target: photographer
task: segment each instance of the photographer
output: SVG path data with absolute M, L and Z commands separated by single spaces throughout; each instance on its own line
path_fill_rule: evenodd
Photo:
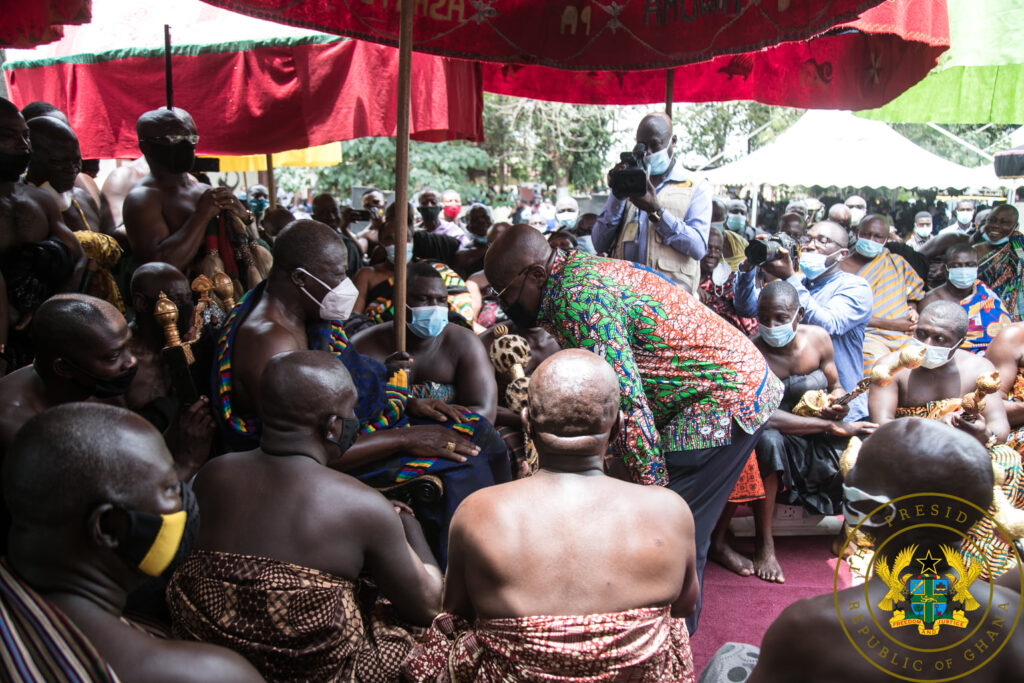
M 615 196 L 614 172 L 629 169 L 630 163 L 623 161 L 608 174 L 612 192 L 592 231 L 592 239 L 596 250 L 616 258 L 641 263 L 665 275 L 692 293 L 696 291 L 700 276 L 699 262 L 706 254 L 711 211 L 711 198 L 706 184 L 693 176 L 676 160 L 674 153 L 676 138 L 672 132 L 671 118 L 662 113 L 646 115 L 639 124 L 636 136 L 638 148 L 643 145 L 642 165 L 648 175 L 645 194 L 619 198 Z

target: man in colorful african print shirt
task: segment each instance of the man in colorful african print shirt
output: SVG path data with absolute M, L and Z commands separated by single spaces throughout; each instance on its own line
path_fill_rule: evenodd
M 1024 236 L 1019 231 L 1019 215 L 1016 207 L 1012 205 L 1000 205 L 995 208 L 989 216 L 981 235 L 983 241 L 977 245 L 979 256 L 979 279 L 993 289 L 999 296 L 1014 321 L 1024 320 L 1024 297 L 1021 292 L 1024 279 Z
M 634 482 L 669 486 L 687 500 L 695 519 L 698 572 L 702 575 L 712 530 L 764 424 L 781 400 L 782 386 L 748 338 L 662 275 L 635 263 L 552 249 L 538 232 L 517 225 L 497 238 L 487 254 L 485 272 L 510 320 L 526 330 L 540 323 L 566 348 L 586 348 L 605 358 L 618 374 L 624 418 L 615 449 L 629 469 Z M 697 613 L 689 624 L 691 633 L 696 629 Z
M 880 215 L 868 215 L 860 221 L 857 241 L 853 250 L 840 266 L 845 271 L 862 277 L 869 283 L 873 296 L 873 309 L 865 333 L 863 348 L 864 375 L 868 374 L 878 358 L 903 346 L 911 340 L 910 333 L 918 318 L 917 303 L 924 297 L 924 282 L 903 257 L 889 252 L 884 245 L 890 239 L 887 219 Z

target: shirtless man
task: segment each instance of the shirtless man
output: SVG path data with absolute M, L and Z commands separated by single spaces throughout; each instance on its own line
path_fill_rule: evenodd
M 26 183 L 45 189 L 51 188 L 61 209 L 64 222 L 73 231 L 83 230 L 111 235 L 115 227 L 108 207 L 102 207 L 87 190 L 75 184 L 81 169 L 81 155 L 77 137 L 71 128 L 54 117 L 42 116 L 28 121 L 33 149 L 33 154 L 26 173 Z
M 875 570 L 865 585 L 801 600 L 787 607 L 766 632 L 757 665 L 748 683 L 802 683 L 810 680 L 833 683 L 863 683 L 895 680 L 888 672 L 906 680 L 948 680 L 974 669 L 967 679 L 974 683 L 992 683 L 1015 680 L 1024 666 L 1024 628 L 1011 631 L 1020 600 L 1020 593 L 976 579 L 968 589 L 982 609 L 966 610 L 967 628 L 942 626 L 935 635 L 920 635 L 916 627 L 893 627 L 888 624 L 892 613 L 878 607 L 891 590 Z M 928 494 L 955 496 L 985 510 L 992 501 L 993 480 L 991 462 L 983 447 L 968 435 L 933 421 L 910 418 L 886 424 L 865 441 L 854 468 L 847 475 L 844 488 L 847 519 L 864 520 L 860 527 L 881 550 L 875 557 L 891 567 L 896 554 L 917 544 L 911 558 L 945 558 L 941 544 L 957 548 L 970 525 L 981 516 L 975 508 L 961 503 L 955 523 L 919 518 L 916 508 L 930 509 L 931 503 L 944 510 L 949 499 Z M 996 632 L 992 638 L 973 650 L 980 634 Z M 922 567 L 915 561 L 901 572 L 904 578 Z M 934 567 L 940 575 L 951 571 L 942 559 Z M 983 663 L 1008 637 L 1009 641 L 990 662 Z M 962 640 L 971 629 L 978 629 L 968 643 Z M 896 501 L 882 513 L 875 512 L 889 501 Z M 911 617 L 909 602 L 900 606 Z M 887 657 L 881 657 L 881 645 L 888 649 Z M 916 532 L 907 527 L 923 522 Z M 870 604 L 875 620 L 867 613 Z
M 551 356 L 534 371 L 523 418 L 538 449 L 541 469 L 532 477 L 485 489 L 469 497 L 457 511 L 451 530 L 451 559 L 445 579 L 444 610 L 486 633 L 490 620 L 501 619 L 503 633 L 520 629 L 527 638 L 531 617 L 546 615 L 590 615 L 554 617 L 581 625 L 579 635 L 602 636 L 600 620 L 610 613 L 641 609 L 649 620 L 654 612 L 663 616 L 657 630 L 672 629 L 660 648 L 650 648 L 649 657 L 633 655 L 628 662 L 617 661 L 614 646 L 595 651 L 586 662 L 573 661 L 573 650 L 588 652 L 585 637 L 551 647 L 546 657 L 531 662 L 527 653 L 505 658 L 484 646 L 474 668 L 482 674 L 502 666 L 512 680 L 521 670 L 544 671 L 551 681 L 571 680 L 580 673 L 600 674 L 612 680 L 613 672 L 631 680 L 693 681 L 693 671 L 681 618 L 694 613 L 698 592 L 692 515 L 681 497 L 659 487 L 644 487 L 603 475 L 603 460 L 623 418 L 616 375 L 602 358 L 583 350 L 566 350 Z M 452 663 L 461 680 L 478 680 L 466 674 L 459 652 Z M 417 659 L 415 650 L 406 665 L 406 674 L 430 664 Z M 441 627 L 439 616 L 431 630 Z M 624 623 L 637 617 L 621 617 Z M 479 680 L 498 680 L 484 675 Z
M 324 351 L 294 351 L 277 355 L 267 363 L 260 384 L 263 429 L 259 449 L 219 456 L 202 469 L 194 484 L 203 519 L 195 551 L 176 575 L 168 594 L 176 629 L 193 638 L 232 646 L 252 660 L 270 680 L 325 680 L 355 669 L 355 681 L 368 674 L 395 674 L 412 638 L 399 653 L 367 642 L 362 630 L 349 628 L 353 616 L 345 611 L 354 600 L 354 585 L 366 571 L 405 621 L 426 627 L 439 610 L 442 584 L 441 573 L 418 524 L 405 507 L 396 508 L 379 493 L 350 476 L 327 468 L 328 461 L 337 461 L 353 443 L 360 425 L 353 410 L 358 399 L 349 374 L 338 360 Z M 339 594 L 325 597 L 322 584 L 308 590 L 308 599 L 321 610 L 318 618 L 337 626 L 315 630 L 305 637 L 318 639 L 316 647 L 304 640 L 305 656 L 288 648 L 292 638 L 287 613 L 225 616 L 219 608 L 235 584 L 221 575 L 224 594 L 210 588 L 211 566 L 227 552 L 233 566 L 266 564 L 288 582 L 295 567 L 324 572 Z M 331 661 L 334 671 L 319 670 L 339 642 L 350 640 L 360 666 L 379 669 L 360 672 L 355 661 Z M 261 589 L 285 589 L 271 580 L 247 583 L 248 596 Z M 293 603 L 300 603 L 302 591 L 289 585 Z M 372 617 L 365 612 L 358 617 L 369 627 Z M 294 607 L 297 618 L 311 605 Z M 253 493 L 274 491 L 269 498 Z
M 429 264 L 415 261 L 407 267 L 407 350 L 413 361 L 410 381 L 413 386 L 413 394 L 423 398 L 435 398 L 479 414 L 494 424 L 496 415 L 497 391 L 493 369 L 482 344 L 473 332 L 457 325 L 448 324 L 447 288 L 439 273 Z M 350 341 L 358 351 L 383 362 L 395 352 L 393 320 L 364 330 Z
M 1006 443 L 1019 451 L 1024 447 L 1024 404 L 1024 364 L 1024 323 L 1012 323 L 1003 329 L 991 342 L 985 355 L 999 373 L 1000 381 L 1000 389 L 998 395 L 1002 400 L 1009 425 L 1013 431 Z
M 150 168 L 145 155 L 128 163 L 120 165 L 111 172 L 104 181 L 101 192 L 109 207 L 115 224 L 119 230 L 124 230 L 123 205 L 126 197 L 136 185 L 149 175 Z
M 145 113 L 138 119 L 137 130 L 140 146 L 151 171 L 129 192 L 124 201 L 123 209 L 124 225 L 137 264 L 155 261 L 167 262 L 187 274 L 191 265 L 203 255 L 208 223 L 222 211 L 230 212 L 247 225 L 253 221 L 252 213 L 225 187 L 212 188 L 199 182 L 188 173 L 194 162 L 198 137 L 192 117 L 182 109 L 169 110 L 163 108 Z M 228 254 L 221 252 L 221 258 L 229 258 Z M 236 223 L 229 230 L 239 229 Z
M 76 626 L 121 682 L 228 681 L 248 682 L 262 680 L 254 668 L 234 652 L 209 645 L 156 638 L 123 620 L 122 612 L 128 593 L 165 568 L 188 537 L 183 533 L 187 518 L 198 511 L 184 508 L 175 465 L 159 434 L 143 419 L 123 409 L 105 405 L 77 403 L 54 408 L 30 420 L 19 433 L 4 462 L 4 495 L 13 520 L 4 583 L 18 585 L 25 600 L 46 604 Z M 69 646 L 59 642 L 49 644 L 52 652 Z M 13 680 L 21 680 L 15 669 L 4 672 Z M 76 636 L 64 627 L 49 632 Z M 8 585 L 4 595 L 11 596 L 14 586 Z M 24 594 L 26 585 L 39 595 Z

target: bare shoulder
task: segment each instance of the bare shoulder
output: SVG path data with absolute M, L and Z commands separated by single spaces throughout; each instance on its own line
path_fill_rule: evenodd
M 393 325 L 389 322 L 378 324 L 360 331 L 350 339 L 350 343 L 354 345 L 359 352 L 366 353 L 370 350 L 377 350 L 381 340 L 389 338 L 393 330 Z
M 462 326 L 449 324 L 445 328 L 445 333 L 446 339 L 451 341 L 458 345 L 458 348 L 485 349 L 483 340 L 472 331 Z
M 210 644 L 181 641 L 154 641 L 160 645 L 145 657 L 137 659 L 131 679 L 161 682 L 199 682 L 215 681 L 235 683 L 259 682 L 264 680 L 257 670 L 243 657 L 231 650 Z M 124 680 L 129 680 L 129 676 L 123 676 Z
M 971 373 L 977 372 L 979 374 L 983 374 L 989 372 L 994 371 L 995 367 L 992 362 L 983 356 L 958 349 L 954 357 L 959 366 Z

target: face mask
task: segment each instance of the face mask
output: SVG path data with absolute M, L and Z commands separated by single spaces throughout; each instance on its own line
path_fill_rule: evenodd
M 830 266 L 826 264 L 828 257 L 818 252 L 811 252 L 805 251 L 801 254 L 799 265 L 801 271 L 805 276 L 811 280 L 815 280 L 826 272 Z
M 556 220 L 559 227 L 570 229 L 574 227 L 577 221 L 579 213 L 576 211 L 564 211 L 556 214 Z
M 340 452 L 339 457 L 345 454 L 352 446 L 358 438 L 358 433 L 361 427 L 360 421 L 356 418 L 340 417 L 343 425 L 341 435 L 336 439 L 326 435 L 325 440 L 333 444 L 338 447 Z
M 267 208 L 269 203 L 267 199 L 252 199 L 248 202 L 251 210 L 258 215 L 262 215 Z
M 412 319 L 408 328 L 417 336 L 424 339 L 437 337 L 444 329 L 448 323 L 448 306 L 427 306 L 423 307 L 409 307 Z
M 346 278 L 333 288 L 328 288 L 327 284 L 302 267 L 296 269 L 322 285 L 329 289 L 321 302 L 312 296 L 304 287 L 299 287 L 310 299 L 319 305 L 319 314 L 321 319 L 326 321 L 347 320 L 350 316 L 355 303 L 358 297 L 358 290 L 350 279 Z
M 972 221 L 974 213 L 973 211 L 957 211 L 956 216 L 957 222 L 961 225 L 965 226 L 969 225 Z
M 478 246 L 482 246 L 486 247 L 488 244 L 488 240 L 487 236 L 472 235 L 472 240 L 474 244 Z
M 760 337 L 770 346 L 777 348 L 785 346 L 794 338 L 796 331 L 792 324 L 770 327 L 758 324 Z
M 124 395 L 128 390 L 138 370 L 137 363 L 123 373 L 110 378 L 100 377 L 86 370 L 69 359 L 63 358 L 66 363 L 88 378 L 92 382 L 88 385 L 81 385 L 90 391 L 90 395 L 97 398 L 106 399 Z
M 9 182 L 14 182 L 18 181 L 27 168 L 31 158 L 31 153 L 27 152 L 22 154 L 12 154 L 0 152 L 0 181 Z
M 152 143 L 148 145 L 147 157 L 169 173 L 188 173 L 192 168 L 195 161 L 195 146 L 186 141 L 182 141 L 172 145 L 164 145 Z
M 915 226 L 914 231 L 917 236 L 921 238 L 926 238 L 931 236 L 932 232 L 932 225 L 926 226 Z
M 925 358 L 921 366 L 927 369 L 936 369 L 950 362 L 952 353 L 956 347 L 951 348 L 928 345 L 918 341 L 917 344 L 925 348 Z
M 724 286 L 732 272 L 731 268 L 725 260 L 720 260 L 713 269 L 711 273 L 711 279 L 713 284 L 717 286 Z
M 729 214 L 726 218 L 725 224 L 728 229 L 734 232 L 740 232 L 746 224 L 746 221 L 744 216 L 740 214 Z
M 448 220 L 453 221 L 458 217 L 461 212 L 461 207 L 456 205 L 445 205 L 443 208 L 444 215 Z
M 854 248 L 858 253 L 867 258 L 872 259 L 880 255 L 884 248 L 884 245 L 868 239 L 858 239 Z
M 983 237 L 986 242 L 991 245 L 996 246 L 1004 244 L 1008 241 L 1009 235 L 1003 237 L 1003 238 L 996 240 L 991 239 L 987 233 L 983 233 Z
M 129 509 L 122 506 L 116 507 L 129 517 L 128 538 L 117 547 L 115 552 L 125 563 L 152 577 L 159 576 L 168 570 L 172 572 L 185 561 L 190 553 L 198 533 L 199 517 L 198 505 L 190 487 L 182 483 L 181 488 L 182 510 L 168 514 L 156 514 Z
M 385 248 L 387 256 L 387 260 L 394 265 L 395 259 L 395 245 L 391 244 Z M 413 258 L 413 245 L 407 242 L 406 247 L 406 263 L 410 263 Z
M 866 214 L 866 210 L 861 208 L 850 208 L 851 220 L 851 225 L 855 226 L 859 224 L 862 219 Z
M 948 281 L 955 287 L 962 289 L 966 289 L 972 286 L 977 281 L 978 267 L 961 267 L 959 268 L 952 268 L 948 270 Z
M 667 147 L 647 157 L 645 163 L 649 175 L 656 176 L 663 175 L 668 169 L 671 163 L 671 158 Z
M 577 248 L 590 254 L 597 254 L 593 244 L 591 235 L 585 235 L 577 238 Z
M 882 527 L 895 517 L 896 510 L 888 497 L 882 496 L 874 496 L 854 487 L 843 484 L 842 488 L 843 494 L 843 513 L 846 524 L 852 529 L 860 525 L 862 529 L 866 527 Z M 877 511 L 868 518 L 868 514 L 873 510 Z M 860 510 L 866 508 L 865 512 Z
M 440 214 L 441 210 L 441 206 L 422 206 L 417 208 L 424 222 L 429 223 L 435 222 Z

